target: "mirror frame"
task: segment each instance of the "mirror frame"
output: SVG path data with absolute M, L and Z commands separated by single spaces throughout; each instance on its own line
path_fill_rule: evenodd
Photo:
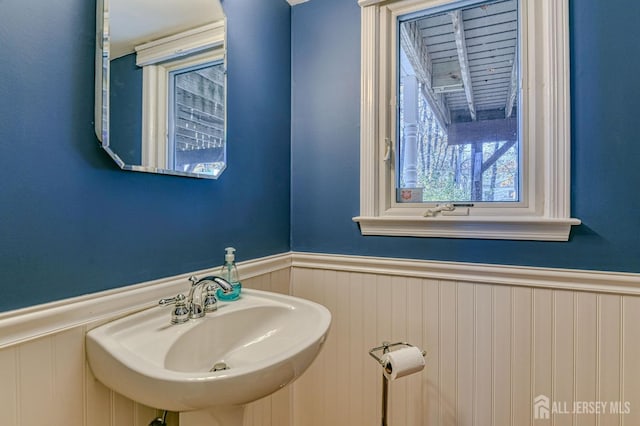
M 115 163 L 123 170 L 206 179 L 218 179 L 227 167 L 227 79 L 226 69 L 227 65 L 226 44 L 227 37 L 226 14 L 221 24 L 223 28 L 222 35 L 222 40 L 215 40 L 213 47 L 221 45 L 222 57 L 222 62 L 225 69 L 224 78 L 224 100 L 225 104 L 223 137 L 224 141 L 224 157 L 225 165 L 217 175 L 203 173 L 187 172 L 176 170 L 140 165 L 127 164 L 111 149 L 109 128 L 110 124 L 110 37 L 109 14 L 109 0 L 96 0 L 96 42 L 95 65 L 95 93 L 94 120 L 95 132 L 101 147 L 105 150 Z M 191 49 L 186 51 L 174 54 L 174 58 L 186 57 L 194 53 Z M 209 50 L 213 46 L 207 46 Z

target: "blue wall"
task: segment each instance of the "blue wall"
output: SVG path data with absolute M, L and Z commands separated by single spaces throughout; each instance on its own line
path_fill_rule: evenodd
M 138 142 L 142 141 L 142 117 L 143 76 L 142 67 L 136 66 L 136 55 L 132 53 L 110 61 L 109 104 L 110 111 L 109 120 L 109 146 L 125 164 L 136 165 L 142 164 L 142 144 Z
M 636 41 L 640 38 L 640 3 L 633 0 L 617 1 L 615 7 L 600 0 L 571 0 L 570 6 L 572 121 L 572 215 L 582 220 L 584 225 L 573 229 L 570 242 L 524 242 L 361 236 L 356 224 L 350 219 L 359 214 L 360 12 L 355 0 L 313 0 L 293 8 L 292 13 L 292 250 L 302 251 L 400 257 L 426 259 L 640 272 L 640 147 L 638 142 L 637 115 L 640 110 L 640 87 L 636 75 L 640 65 L 640 50 Z
M 241 260 L 289 251 L 290 200 L 290 8 L 285 1 L 239 0 L 223 2 L 228 16 L 228 113 L 229 167 L 217 181 L 192 179 L 121 171 L 99 147 L 93 129 L 95 2 L 83 0 L 61 0 L 47 3 L 39 0 L 0 1 L 0 220 L 0 311 L 46 302 L 209 267 L 223 263 L 223 247 L 234 244 Z
M 36 0 L 0 1 L 0 214 L 0 311 L 26 306 L 210 267 L 222 262 L 223 246 L 234 244 L 241 260 L 293 250 L 317 252 L 640 272 L 640 200 L 635 185 L 640 182 L 640 145 L 636 141 L 636 114 L 640 109 L 640 90 L 635 74 L 640 67 L 640 52 L 635 42 L 640 36 L 640 2 L 625 0 L 613 7 L 599 0 L 571 0 L 573 181 L 572 214 L 583 221 L 567 243 L 373 237 L 363 237 L 351 219 L 358 214 L 359 196 L 360 11 L 355 0 L 313 0 L 290 9 L 284 0 L 225 0 L 229 29 L 229 167 L 217 182 L 120 171 L 99 147 L 93 133 L 94 3 L 83 0 L 63 0 L 49 3 Z

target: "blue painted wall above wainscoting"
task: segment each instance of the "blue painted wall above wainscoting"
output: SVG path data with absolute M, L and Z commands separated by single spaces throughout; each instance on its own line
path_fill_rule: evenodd
M 640 37 L 640 3 L 634 0 L 622 0 L 613 4 L 599 0 L 570 0 L 572 122 L 572 216 L 582 220 L 583 225 L 574 228 L 569 242 L 535 242 L 438 239 L 361 236 L 357 226 L 350 218 L 359 214 L 360 19 L 360 9 L 355 0 L 313 0 L 292 8 L 292 249 L 298 251 L 384 256 L 439 260 L 640 272 L 640 148 L 637 116 L 640 109 L 640 86 L 636 75 L 640 65 L 640 49 L 637 42 Z
M 61 0 L 47 3 L 39 0 L 0 1 L 0 212 L 0 312 L 210 267 L 223 263 L 224 246 L 235 245 L 240 261 L 290 250 L 290 7 L 285 1 L 244 0 L 223 2 L 228 18 L 228 113 L 229 167 L 217 181 L 203 180 L 121 171 L 99 147 L 93 130 L 95 2 L 84 0 Z
M 583 221 L 567 243 L 377 237 L 363 237 L 351 218 L 359 213 L 360 13 L 356 0 L 313 0 L 290 8 L 284 0 L 224 0 L 228 21 L 228 109 L 229 167 L 217 182 L 121 171 L 98 146 L 93 130 L 94 2 L 82 0 L 0 1 L 0 287 L 0 312 L 215 266 L 221 262 L 224 246 L 236 245 L 241 260 L 294 250 L 313 252 L 640 272 L 640 166 L 640 147 L 635 117 L 640 108 L 640 86 L 635 75 L 640 66 L 640 52 L 635 42 L 640 36 L 640 2 L 623 0 L 613 5 L 599 0 L 572 0 L 570 5 L 572 64 L 572 214 Z

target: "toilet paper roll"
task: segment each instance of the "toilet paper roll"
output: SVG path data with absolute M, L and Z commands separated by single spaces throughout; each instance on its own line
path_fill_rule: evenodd
M 384 354 L 381 358 L 384 374 L 389 380 L 394 380 L 423 370 L 425 363 L 421 350 L 415 347 L 407 347 Z

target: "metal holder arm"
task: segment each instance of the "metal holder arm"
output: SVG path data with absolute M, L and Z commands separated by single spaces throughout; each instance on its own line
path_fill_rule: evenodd
M 410 344 L 406 342 L 394 342 L 396 343 L 383 342 L 381 346 L 373 348 L 369 350 L 369 355 L 375 359 L 378 363 L 383 364 L 382 358 L 378 357 L 374 352 L 378 351 L 382 351 L 382 355 L 388 353 L 390 348 L 398 346 L 415 347 L 415 346 Z M 426 351 L 422 351 L 422 355 L 426 357 Z

